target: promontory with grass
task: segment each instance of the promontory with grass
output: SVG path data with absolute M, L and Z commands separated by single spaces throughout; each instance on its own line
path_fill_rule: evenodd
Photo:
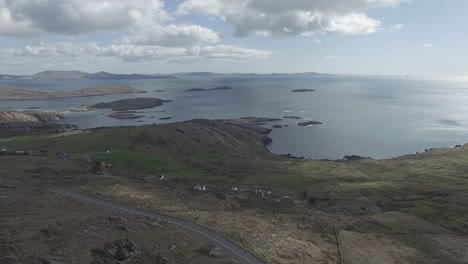
M 39 99 L 58 98 L 79 97 L 96 96 L 116 94 L 146 93 L 146 91 L 133 88 L 128 86 L 113 85 L 111 86 L 99 86 L 88 88 L 70 91 L 57 91 L 55 92 L 36 89 L 30 89 L 7 87 L 0 87 L 0 100 L 18 100 Z

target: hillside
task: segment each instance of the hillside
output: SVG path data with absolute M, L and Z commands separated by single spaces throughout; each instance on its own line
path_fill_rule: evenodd
M 190 236 L 182 235 L 170 225 L 163 223 L 151 224 L 151 219 L 119 215 L 128 219 L 128 231 L 124 231 L 110 221 L 107 210 L 72 201 L 47 192 L 45 187 L 57 187 L 76 190 L 110 200 L 158 211 L 194 221 L 222 233 L 275 264 L 316 263 L 463 263 L 468 257 L 467 173 L 468 146 L 431 150 L 424 153 L 385 160 L 336 161 L 302 160 L 275 155 L 266 150 L 270 140 L 265 134 L 269 131 L 248 124 L 228 121 L 194 120 L 169 124 L 137 127 L 102 128 L 51 135 L 43 135 L 0 139 L 0 146 L 9 150 L 47 150 L 49 154 L 41 156 L 0 155 L 1 192 L 8 197 L 0 201 L 8 204 L 8 209 L 0 217 L 2 224 L 0 250 L 16 257 L 20 263 L 31 263 L 46 255 L 58 255 L 71 263 L 89 263 L 100 260 L 90 252 L 115 239 L 129 238 L 137 243 L 139 253 L 129 259 L 127 263 L 149 263 L 155 259 L 165 258 L 169 260 L 155 263 L 231 263 L 228 258 L 215 259 L 207 257 L 206 245 Z M 208 190 L 204 192 L 192 191 L 194 184 L 205 184 Z M 30 235 L 42 242 L 40 247 L 32 247 Z M 164 181 L 157 180 L 156 174 L 165 173 Z M 55 250 L 59 244 L 61 252 Z

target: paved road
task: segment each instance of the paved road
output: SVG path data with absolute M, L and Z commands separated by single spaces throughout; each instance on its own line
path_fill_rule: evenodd
M 217 247 L 218 247 L 231 256 L 239 262 L 245 264 L 263 264 L 267 263 L 266 261 L 224 236 L 214 231 L 189 221 L 160 213 L 129 206 L 106 200 L 97 198 L 87 195 L 68 190 L 60 189 L 49 189 L 50 191 L 91 204 L 102 206 L 115 211 L 119 211 L 131 214 L 144 216 L 154 218 L 174 225 L 180 229 L 197 237 L 204 240 Z

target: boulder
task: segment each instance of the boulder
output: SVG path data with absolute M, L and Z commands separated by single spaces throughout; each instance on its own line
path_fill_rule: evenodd
M 116 241 L 106 243 L 104 247 L 100 252 L 101 257 L 105 259 L 115 259 L 121 261 L 125 260 L 131 256 L 136 254 L 136 246 L 134 242 L 128 239 L 123 239 L 125 240 L 114 240 Z

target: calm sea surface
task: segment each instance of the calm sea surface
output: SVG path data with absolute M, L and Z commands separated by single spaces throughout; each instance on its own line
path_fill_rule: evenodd
M 65 122 L 76 124 L 83 128 L 102 126 L 135 125 L 172 122 L 200 118 L 216 119 L 221 118 L 236 118 L 244 116 L 269 117 L 281 117 L 287 115 L 299 116 L 306 120 L 322 121 L 323 125 L 307 127 L 297 127 L 298 120 L 287 120 L 267 124 L 289 124 L 289 127 L 274 129 L 271 136 L 274 142 L 270 149 L 276 153 L 291 153 L 295 155 L 318 159 L 334 159 L 350 154 L 379 158 L 387 158 L 424 150 L 425 148 L 451 146 L 462 143 L 468 142 L 468 83 L 370 77 L 342 76 L 287 77 L 261 76 L 250 77 L 230 75 L 214 77 L 186 77 L 175 79 L 147 80 L 89 81 L 0 81 L 0 86 L 28 87 L 51 91 L 80 89 L 98 85 L 118 84 L 130 86 L 149 91 L 145 94 L 115 95 L 94 97 L 0 102 L 0 107 L 9 107 L 20 110 L 29 107 L 38 107 L 42 110 L 61 110 L 106 101 L 136 97 L 157 97 L 174 101 L 157 108 L 143 110 L 145 118 L 134 120 L 116 120 L 103 115 L 107 110 L 73 113 L 68 113 Z M 232 86 L 233 90 L 198 92 L 183 92 L 190 88 L 210 88 L 222 85 Z M 316 89 L 314 93 L 291 93 L 290 90 L 299 88 Z M 170 121 L 159 120 L 160 117 L 173 117 Z M 154 92 L 154 90 L 164 90 L 164 92 Z

